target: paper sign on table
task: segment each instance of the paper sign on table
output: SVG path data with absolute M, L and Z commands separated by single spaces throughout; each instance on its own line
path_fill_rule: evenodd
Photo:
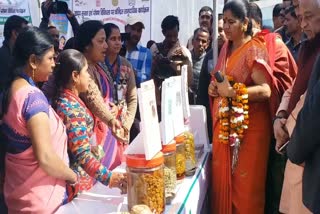
M 190 117 L 189 99 L 188 94 L 188 74 L 187 65 L 183 65 L 182 67 L 181 76 L 181 93 L 182 99 L 183 113 L 184 121 L 187 121 Z
M 173 79 L 169 78 L 162 82 L 162 89 L 161 110 L 161 121 L 160 125 L 161 135 L 162 144 L 164 145 L 168 144 L 172 141 L 175 136 L 173 124 L 174 122 L 174 103 L 175 93 L 176 89 L 174 84 Z
M 144 144 L 143 143 L 142 132 L 140 132 L 132 141 L 125 151 L 124 154 L 144 154 L 145 152 Z
M 175 90 L 173 98 L 173 113 L 175 116 L 174 123 L 173 128 L 174 126 L 174 132 L 175 136 L 177 136 L 184 132 L 184 126 L 183 109 L 182 105 L 181 86 L 181 76 L 175 76 L 169 78 L 172 79 Z
M 144 152 L 147 160 L 152 159 L 162 148 L 161 144 L 160 127 L 159 128 L 157 109 L 155 93 L 155 86 L 153 80 L 151 80 L 141 84 L 141 88 L 138 89 L 139 110 L 140 110 L 141 123 L 140 124 L 141 130 L 140 134 L 141 134 L 139 142 L 143 142 L 144 146 Z

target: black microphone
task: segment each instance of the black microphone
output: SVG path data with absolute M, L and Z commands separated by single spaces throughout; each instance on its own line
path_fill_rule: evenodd
M 224 81 L 224 78 L 220 71 L 216 71 L 218 72 L 214 73 L 214 76 L 217 82 L 220 83 Z

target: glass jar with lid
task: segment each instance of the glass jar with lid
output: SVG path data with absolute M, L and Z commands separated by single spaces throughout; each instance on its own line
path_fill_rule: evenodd
M 146 160 L 144 155 L 140 154 L 134 155 L 127 155 L 126 158 L 127 169 L 128 183 L 128 209 L 131 210 L 133 206 L 142 204 L 146 205 L 150 208 L 153 213 L 159 214 L 164 212 L 165 208 L 165 197 L 164 174 L 164 157 L 162 151 L 157 154 L 150 160 Z
M 180 180 L 184 178 L 185 177 L 186 165 L 185 148 L 185 141 L 186 137 L 184 135 L 180 135 L 176 137 L 175 136 L 176 146 L 176 169 L 177 179 Z
M 165 145 L 162 146 L 162 150 L 164 157 L 164 176 L 165 188 L 165 192 L 166 204 L 170 204 L 172 200 L 173 200 L 175 196 L 176 182 L 177 177 L 176 176 L 176 142 L 174 141 L 169 144 Z
M 194 175 L 196 167 L 196 163 L 195 150 L 194 135 L 189 131 L 187 131 L 182 134 L 185 136 L 185 141 L 186 159 L 186 176 L 190 176 Z

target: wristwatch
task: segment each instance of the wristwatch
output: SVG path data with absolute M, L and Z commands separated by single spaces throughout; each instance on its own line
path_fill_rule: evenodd
M 272 121 L 273 126 L 274 124 L 277 119 L 282 119 L 286 117 L 280 116 L 275 116 Z

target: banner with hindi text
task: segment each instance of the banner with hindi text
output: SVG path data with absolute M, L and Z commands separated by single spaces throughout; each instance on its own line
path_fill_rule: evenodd
M 31 18 L 30 14 L 29 5 L 28 1 L 24 0 L 0 0 L 0 47 L 2 46 L 2 42 L 4 39 L 3 35 L 3 31 L 4 25 L 8 17 L 13 16 L 11 15 L 16 15 L 24 17 L 30 24 L 31 22 Z
M 144 47 L 150 39 L 151 27 L 151 9 L 150 0 L 73 0 L 73 10 L 80 23 L 89 20 L 100 20 L 104 23 L 113 23 L 119 26 L 121 32 L 124 32 L 124 28 L 128 15 L 135 15 L 140 16 L 144 20 L 144 24 L 145 28 L 142 34 L 141 43 Z

